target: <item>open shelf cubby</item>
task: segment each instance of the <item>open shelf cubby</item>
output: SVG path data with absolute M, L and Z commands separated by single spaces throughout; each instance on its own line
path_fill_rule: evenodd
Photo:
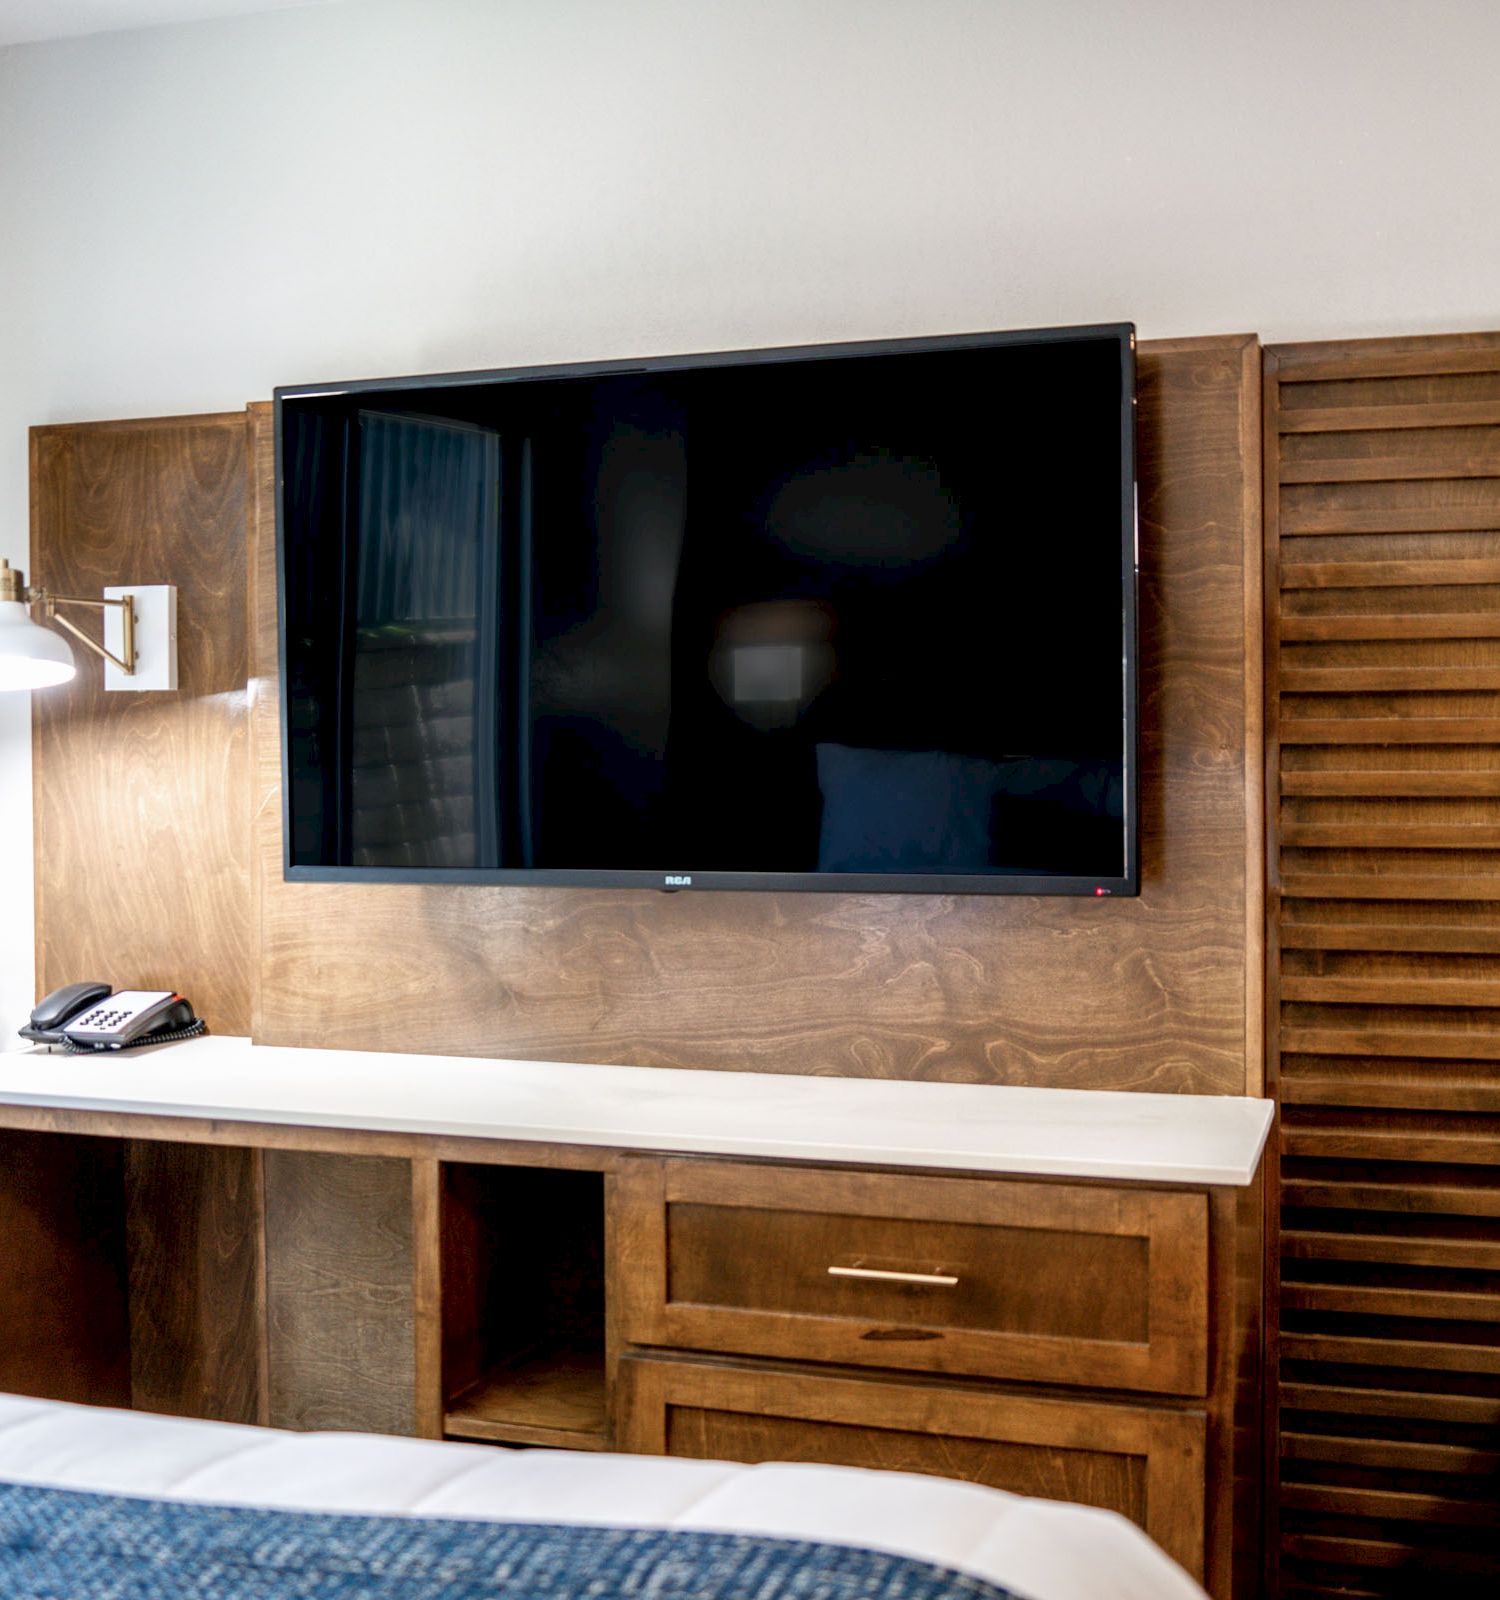
M 604 1190 L 601 1172 L 448 1163 L 443 1170 L 442 1231 L 444 1432 L 448 1437 L 507 1444 L 602 1450 L 608 1446 L 604 1313 Z

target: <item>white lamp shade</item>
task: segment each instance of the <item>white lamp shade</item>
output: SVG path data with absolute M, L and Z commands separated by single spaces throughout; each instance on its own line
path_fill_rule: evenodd
M 0 601 L 0 690 L 41 688 L 66 682 L 75 676 L 76 668 L 71 648 L 60 635 L 33 622 L 26 605 L 18 601 Z

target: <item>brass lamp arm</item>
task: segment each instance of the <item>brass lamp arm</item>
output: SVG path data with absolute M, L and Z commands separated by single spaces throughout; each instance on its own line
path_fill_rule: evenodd
M 41 606 L 46 619 L 59 625 L 99 656 L 113 664 L 127 675 L 134 675 L 137 658 L 135 643 L 135 612 L 131 597 L 95 599 L 57 595 L 41 588 L 32 588 L 26 594 L 27 603 Z M 74 605 L 95 608 L 117 607 L 121 609 L 123 657 L 116 655 L 77 627 L 71 620 L 55 611 L 58 605 Z

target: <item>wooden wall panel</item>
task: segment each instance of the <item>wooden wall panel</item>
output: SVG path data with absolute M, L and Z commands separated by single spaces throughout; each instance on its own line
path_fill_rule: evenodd
M 264 1373 L 265 1337 L 261 1242 L 261 1157 L 251 1149 L 131 1140 L 126 1145 L 125 1180 L 131 1369 L 131 1403 L 136 1409 L 254 1424 L 265 1419 Z
M 31 435 L 32 529 L 30 583 L 64 593 L 96 598 L 106 584 L 173 582 L 179 587 L 179 693 L 104 693 L 102 663 L 75 645 L 80 671 L 73 683 L 33 696 L 36 933 L 38 993 L 84 977 L 111 982 L 116 988 L 179 988 L 218 1033 L 245 1034 L 249 1024 L 249 872 L 245 623 L 245 416 L 232 414 L 36 428 Z M 69 614 L 86 630 L 98 630 L 98 615 L 80 610 Z
M 299 1429 L 348 1429 L 407 1435 L 417 1432 L 412 1165 L 404 1159 L 265 1151 L 264 1162 L 270 1425 Z
M 1268 906 L 1269 1085 L 1280 1102 L 1279 1178 L 1275 1195 L 1270 1379 L 1279 1444 L 1273 1469 L 1272 1589 L 1290 1595 L 1493 1594 L 1500 1560 L 1500 695 L 1500 334 L 1277 347 L 1265 357 L 1270 891 Z
M 274 574 L 274 491 L 269 408 L 252 408 L 252 640 L 256 914 L 261 957 L 254 1034 L 260 1042 L 732 1069 L 1200 1092 L 1258 1092 L 1260 1073 L 1259 405 L 1257 344 L 1243 337 L 1143 346 L 1140 363 L 1143 892 L 1138 900 L 583 890 L 285 883 L 282 878 Z

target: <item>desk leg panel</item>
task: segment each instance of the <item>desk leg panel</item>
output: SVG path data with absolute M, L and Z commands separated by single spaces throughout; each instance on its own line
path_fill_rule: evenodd
M 417 1433 L 411 1164 L 403 1159 L 266 1150 L 264 1161 L 269 1420 L 272 1425 L 300 1429 L 349 1429 L 408 1435 Z
M 122 1142 L 118 1139 L 13 1131 L 0 1131 L 0 1390 L 66 1401 L 129 1406 L 130 1370 L 126 1288 Z
M 126 1147 L 124 1176 L 129 1292 L 132 1405 L 141 1410 L 243 1423 L 262 1422 L 264 1317 L 260 1257 L 261 1201 L 259 1153 L 251 1149 L 131 1140 Z

